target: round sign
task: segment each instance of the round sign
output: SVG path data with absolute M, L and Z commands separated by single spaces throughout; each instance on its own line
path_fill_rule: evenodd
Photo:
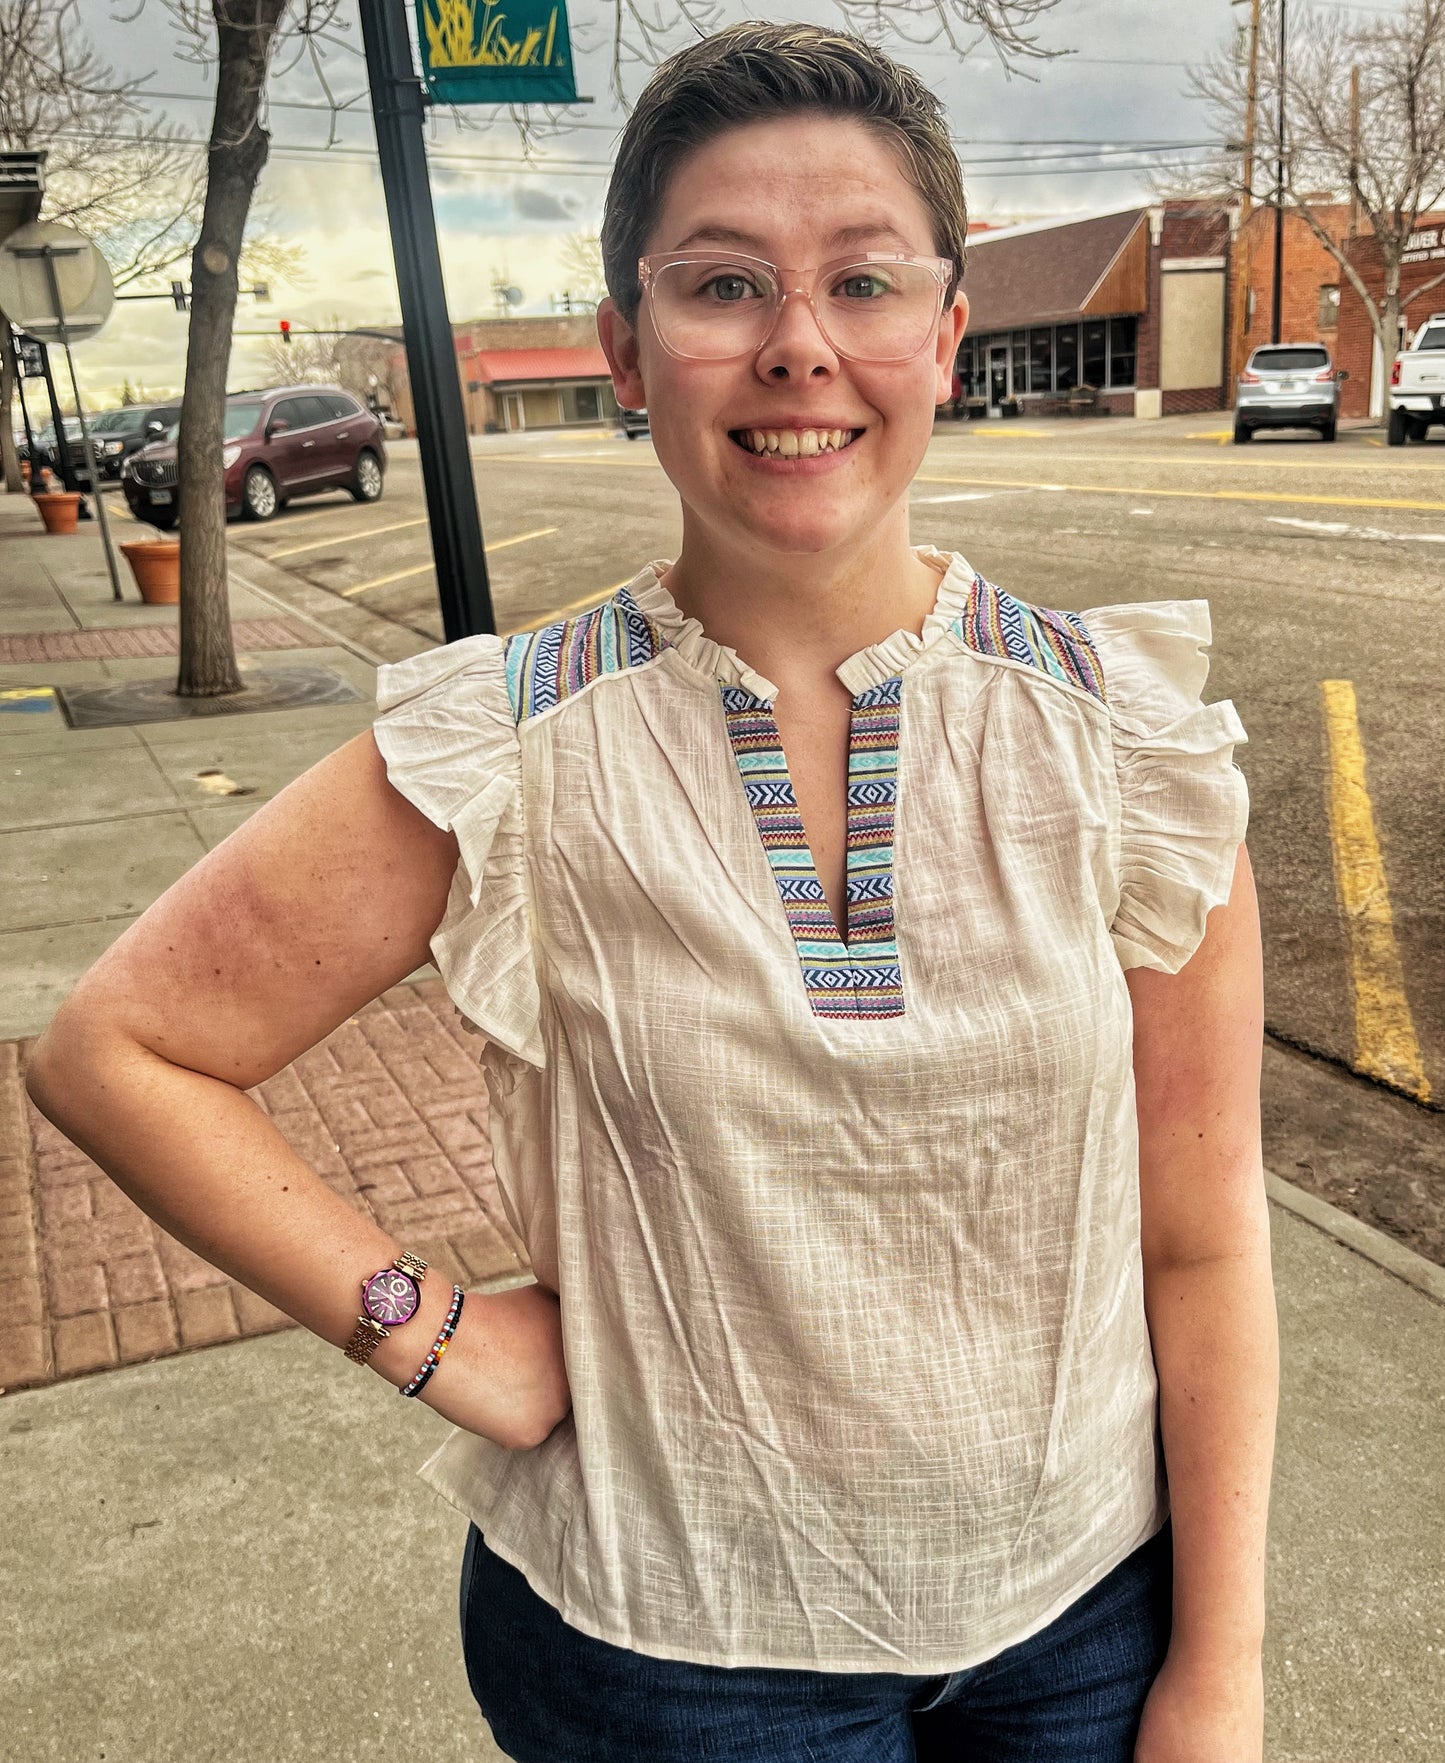
M 37 340 L 48 344 L 80 341 L 97 334 L 109 319 L 115 299 L 112 277 L 104 257 L 91 240 L 74 229 L 54 223 L 31 223 L 10 234 L 0 245 L 0 308 L 15 325 Z M 57 312 L 56 291 L 61 305 Z

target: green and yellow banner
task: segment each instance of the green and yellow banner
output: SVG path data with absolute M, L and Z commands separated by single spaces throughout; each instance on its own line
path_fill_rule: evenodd
M 423 81 L 433 102 L 454 104 L 569 103 L 577 101 L 565 0 L 416 0 Z

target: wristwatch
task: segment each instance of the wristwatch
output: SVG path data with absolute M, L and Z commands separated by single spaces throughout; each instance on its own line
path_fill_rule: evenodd
M 355 1363 L 365 1365 L 381 1341 L 387 1339 L 390 1329 L 401 1326 L 415 1315 L 420 1305 L 420 1286 L 427 1270 L 426 1261 L 408 1251 L 403 1253 L 389 1266 L 361 1281 L 362 1313 L 354 1332 L 344 1347 L 345 1355 Z

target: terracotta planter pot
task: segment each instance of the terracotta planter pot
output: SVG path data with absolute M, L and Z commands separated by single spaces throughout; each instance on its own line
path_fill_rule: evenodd
M 179 583 L 180 542 L 177 538 L 123 542 L 119 547 L 131 568 L 143 601 L 152 604 L 178 604 L 180 596 Z
M 76 492 L 55 491 L 34 493 L 32 499 L 40 513 L 47 531 L 52 534 L 73 534 L 77 529 L 80 495 Z

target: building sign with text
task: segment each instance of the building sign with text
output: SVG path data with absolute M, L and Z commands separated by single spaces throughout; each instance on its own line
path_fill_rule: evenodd
M 565 0 L 416 0 L 422 76 L 432 102 L 454 104 L 575 103 L 576 93 Z

